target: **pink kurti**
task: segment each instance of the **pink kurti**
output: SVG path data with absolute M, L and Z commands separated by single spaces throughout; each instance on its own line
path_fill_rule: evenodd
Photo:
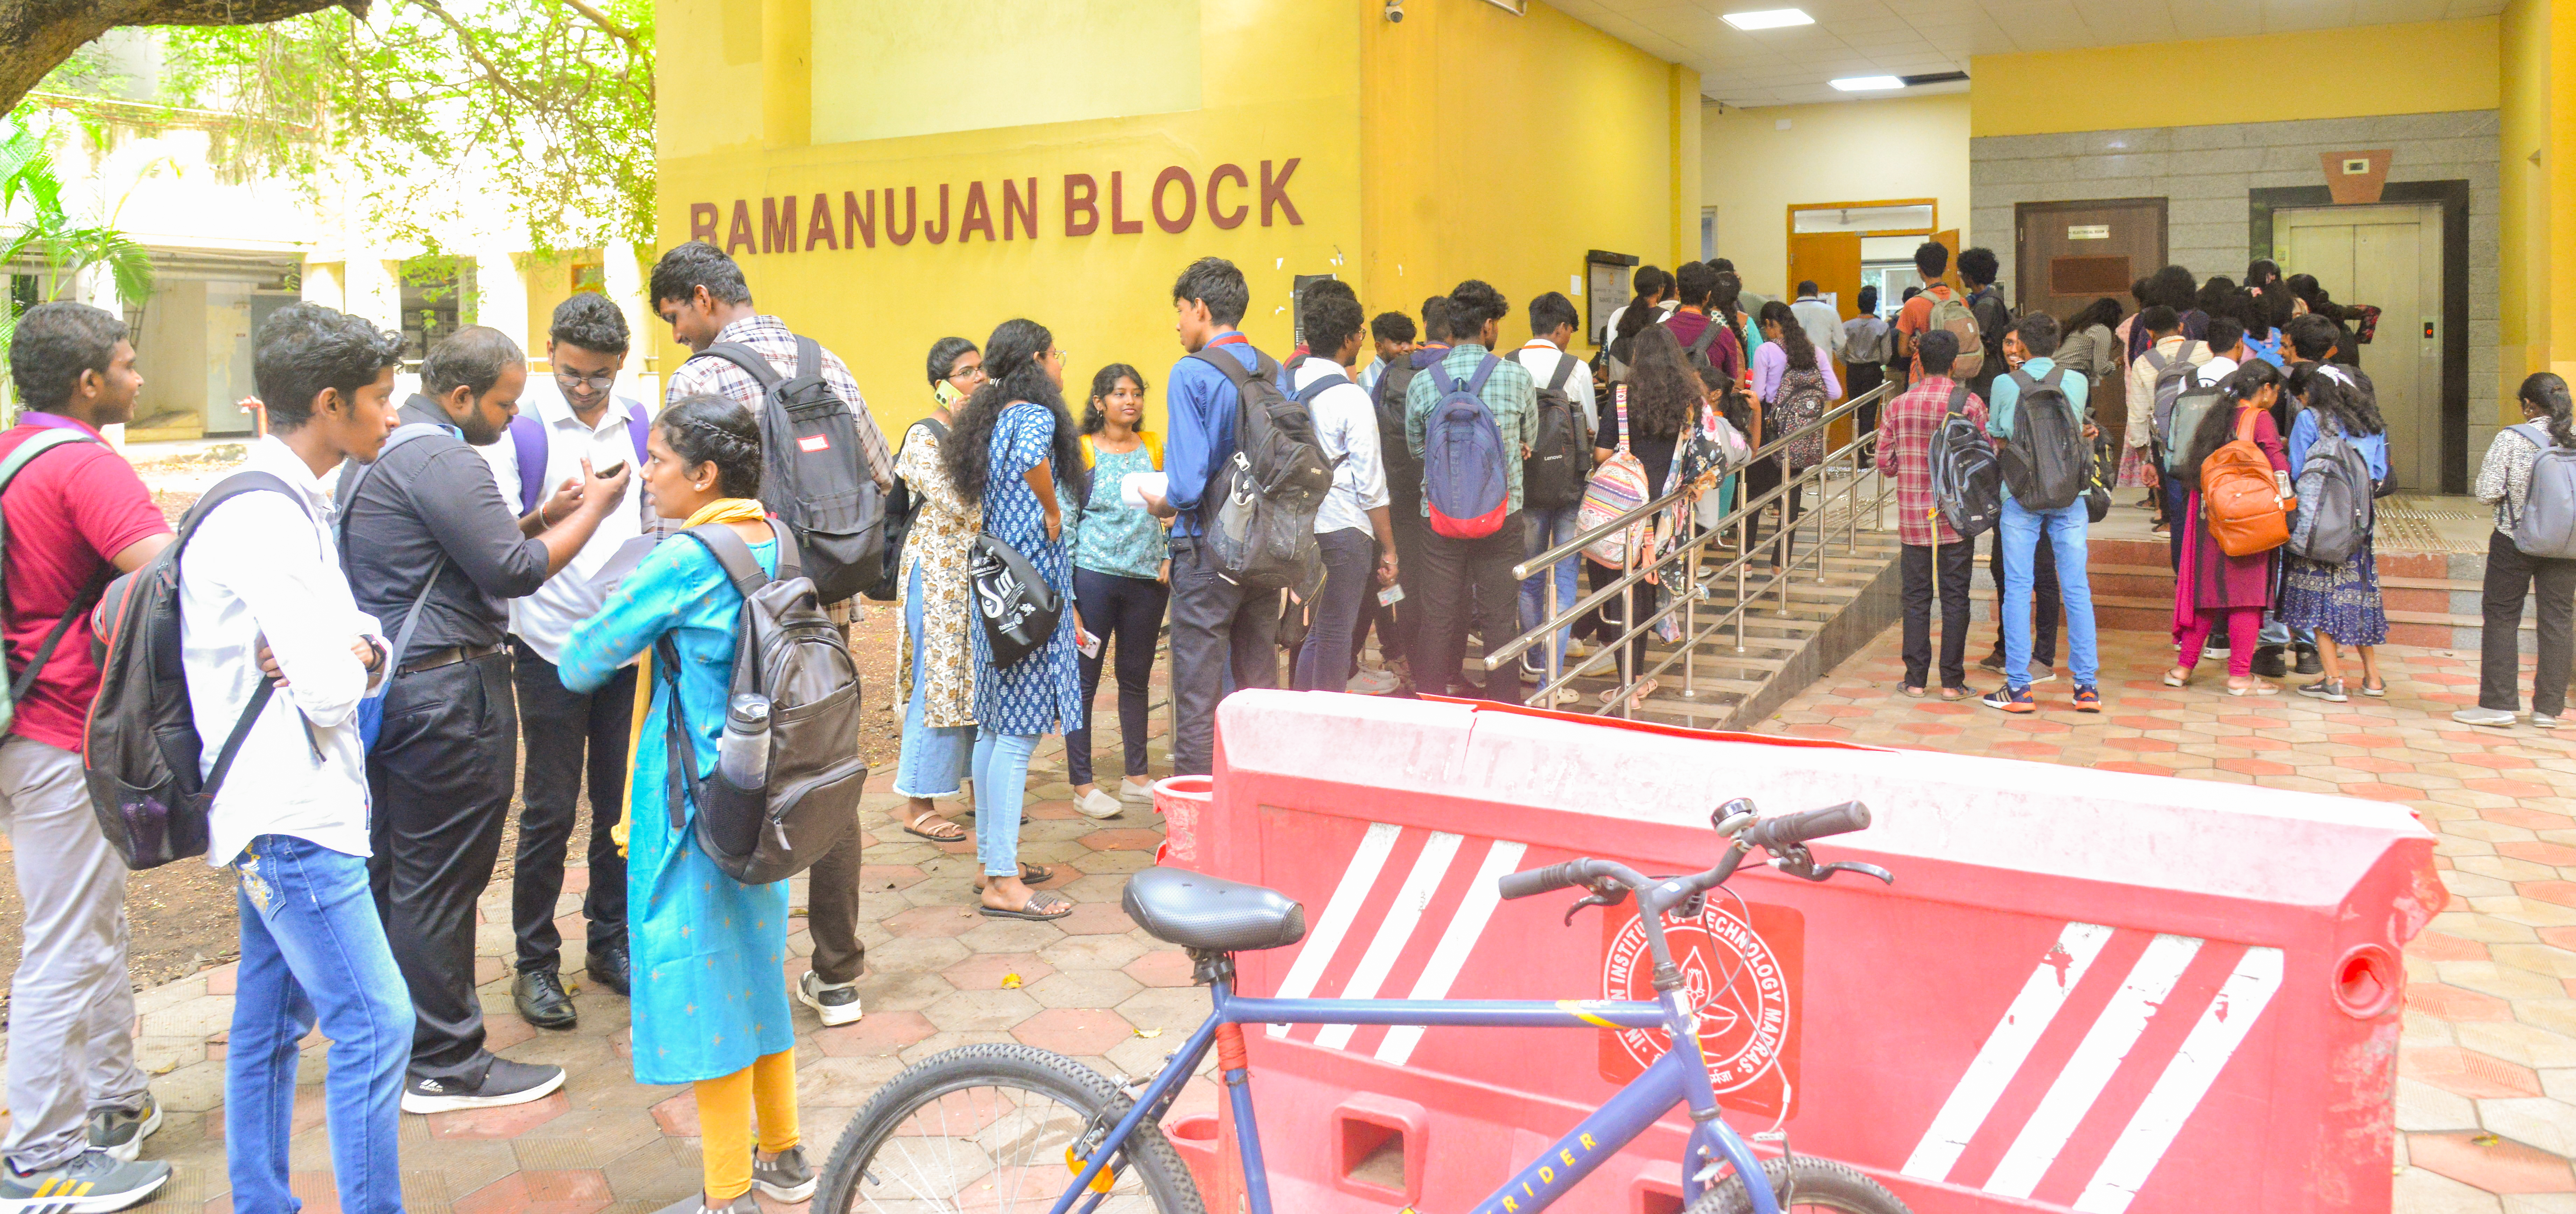
M 2245 557 L 2228 557 L 2209 532 L 2203 512 L 2201 495 L 2196 486 L 2188 496 L 2185 518 L 2173 521 L 2175 526 L 2186 527 L 2176 585 L 2174 627 L 2189 627 L 2195 612 L 2244 607 L 2267 607 L 2271 605 L 2277 549 Z M 2252 437 L 2278 472 L 2286 473 L 2289 467 L 2280 433 L 2268 411 L 2255 410 Z

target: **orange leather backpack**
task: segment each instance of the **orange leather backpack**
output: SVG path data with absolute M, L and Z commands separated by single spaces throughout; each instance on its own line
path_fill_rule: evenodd
M 2217 449 L 2203 463 L 2200 476 L 2205 522 L 2221 550 L 2230 557 L 2254 556 L 2287 544 L 2296 498 L 2280 492 L 2270 459 L 2252 437 L 2259 409 L 2244 405 L 2238 415 L 2235 440 Z

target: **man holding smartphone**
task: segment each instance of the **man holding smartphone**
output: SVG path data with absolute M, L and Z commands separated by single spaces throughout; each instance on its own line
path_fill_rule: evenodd
M 534 593 L 510 603 L 515 688 L 526 761 L 512 900 L 517 962 L 512 994 L 518 1012 L 537 1028 L 572 1029 L 578 1016 L 561 978 L 561 936 L 554 923 L 587 770 L 591 824 L 583 915 L 587 925 L 585 963 L 591 981 L 622 996 L 629 993 L 625 865 L 610 834 L 622 807 L 636 671 L 631 665 L 598 691 L 580 694 L 564 688 L 555 664 L 575 624 L 597 611 L 604 597 L 596 580 L 621 547 L 645 533 L 649 508 L 640 491 L 626 507 L 609 512 L 567 565 Z M 631 343 L 627 322 L 615 304 L 597 293 L 580 293 L 556 307 L 549 327 L 548 374 L 531 375 L 506 441 L 482 448 L 507 499 L 522 513 L 543 509 L 551 490 L 581 476 L 585 456 L 595 476 L 642 463 L 650 416 L 642 404 L 613 392 Z

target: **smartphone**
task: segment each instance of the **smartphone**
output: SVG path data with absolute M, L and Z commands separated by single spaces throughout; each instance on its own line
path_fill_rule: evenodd
M 1096 658 L 1100 656 L 1103 641 L 1100 636 L 1084 632 L 1077 628 L 1077 650 L 1084 658 Z
M 1406 598 L 1401 584 L 1386 586 L 1377 596 L 1379 603 L 1383 606 L 1392 606 Z
M 605 462 L 594 462 L 593 472 L 596 477 L 604 479 L 613 475 L 626 465 L 627 457 L 620 452 L 607 456 Z

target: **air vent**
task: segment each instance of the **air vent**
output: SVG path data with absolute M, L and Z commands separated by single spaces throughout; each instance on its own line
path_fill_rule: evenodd
M 1966 81 L 1970 78 L 1966 72 L 1958 71 L 1901 76 L 1903 83 L 1908 87 Z

